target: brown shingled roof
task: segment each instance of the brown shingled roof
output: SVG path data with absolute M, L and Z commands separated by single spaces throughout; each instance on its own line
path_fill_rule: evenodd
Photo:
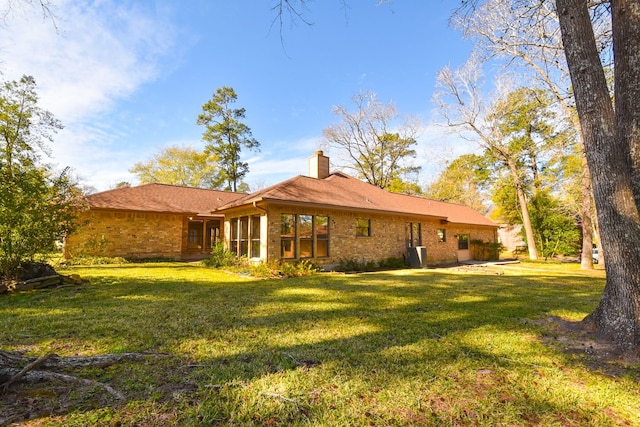
M 347 209 L 358 211 L 377 211 L 387 213 L 426 216 L 433 217 L 455 223 L 491 226 L 497 227 L 496 224 L 478 212 L 466 206 L 389 192 L 340 172 L 329 175 L 326 179 L 317 179 L 301 175 L 251 194 L 244 196 L 218 208 L 215 212 L 221 212 L 228 209 L 258 202 L 267 202 Z
M 244 196 L 244 194 L 215 190 L 185 187 L 163 184 L 152 183 L 133 187 L 123 187 L 89 195 L 85 198 L 91 208 L 115 210 L 124 210 L 154 212 L 171 213 L 200 214 L 210 215 L 212 210 Z

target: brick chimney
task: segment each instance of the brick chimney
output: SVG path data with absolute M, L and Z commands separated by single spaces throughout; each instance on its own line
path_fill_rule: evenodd
M 329 157 L 323 155 L 323 151 L 319 150 L 310 157 L 308 162 L 309 166 L 309 176 L 313 178 L 323 179 L 329 176 Z

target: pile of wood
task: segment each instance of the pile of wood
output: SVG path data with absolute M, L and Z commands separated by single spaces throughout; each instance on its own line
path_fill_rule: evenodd
M 76 274 L 68 276 L 57 274 L 52 267 L 46 264 L 37 263 L 33 263 L 24 268 L 18 275 L 17 279 L 4 280 L 0 278 L 0 294 L 15 291 L 23 291 L 54 287 L 80 285 L 84 281 Z
M 22 281 L 18 281 L 14 280 L 10 281 L 4 281 L 0 282 L 0 294 L 15 291 L 22 291 L 60 286 L 65 285 L 78 285 L 83 283 L 82 279 L 77 275 L 66 276 L 57 274 L 48 276 L 35 278 Z

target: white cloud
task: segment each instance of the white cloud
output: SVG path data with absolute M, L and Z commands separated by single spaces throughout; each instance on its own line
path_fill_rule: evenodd
M 41 107 L 52 112 L 65 125 L 65 130 L 59 134 L 51 148 L 55 162 L 61 165 L 73 164 L 78 173 L 95 186 L 123 179 L 113 166 L 127 157 L 126 149 L 113 150 L 120 136 L 127 132 L 126 127 L 111 125 L 107 115 L 113 111 L 118 102 L 130 96 L 144 84 L 158 78 L 163 68 L 162 60 L 170 54 L 174 41 L 174 32 L 170 23 L 163 19 L 152 9 L 129 4 L 116 3 L 112 0 L 90 1 L 58 0 L 52 10 L 55 16 L 55 26 L 52 20 L 42 18 L 41 12 L 36 9 L 13 14 L 5 26 L 0 28 L 0 68 L 4 79 L 17 79 L 24 74 L 35 76 Z M 0 11 L 7 6 L 7 0 L 0 0 Z M 78 164 L 78 158 L 82 159 L 82 164 Z
M 170 32 L 164 23 L 152 21 L 147 12 L 133 7 L 127 9 L 110 1 L 84 3 L 60 1 L 55 9 L 57 32 L 51 20 L 43 20 L 36 17 L 12 20 L 4 32 L 3 52 L 5 73 L 11 78 L 18 78 L 23 74 L 33 75 L 38 83 L 42 104 L 64 122 L 74 122 L 108 110 L 112 107 L 114 101 L 131 94 L 142 84 L 158 76 L 157 62 L 171 47 Z
M 422 167 L 422 177 L 427 184 L 432 183 L 451 161 L 464 154 L 482 152 L 478 144 L 462 137 L 445 125 L 431 123 L 424 126 L 420 136 L 417 140 L 417 158 L 415 164 Z

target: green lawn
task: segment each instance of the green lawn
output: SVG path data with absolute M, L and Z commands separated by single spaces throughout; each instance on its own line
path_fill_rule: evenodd
M 521 264 L 496 268 L 416 270 L 347 275 L 327 274 L 284 280 L 253 280 L 189 264 L 165 263 L 70 268 L 63 273 L 80 275 L 90 282 L 83 286 L 0 296 L 0 349 L 26 351 L 32 354 L 87 355 L 124 352 L 167 353 L 141 362 L 126 362 L 105 368 L 85 368 L 74 375 L 108 384 L 126 395 L 127 402 L 115 402 L 100 389 L 62 384 L 18 385 L 0 399 L 0 416 L 14 405 L 30 404 L 43 410 L 26 425 L 333 425 L 546 425 L 573 426 L 640 425 L 640 370 L 635 366 L 596 363 L 579 353 L 563 352 L 564 341 L 548 323 L 539 321 L 551 315 L 580 320 L 597 305 L 604 283 L 602 270 L 586 274 L 571 264 Z

